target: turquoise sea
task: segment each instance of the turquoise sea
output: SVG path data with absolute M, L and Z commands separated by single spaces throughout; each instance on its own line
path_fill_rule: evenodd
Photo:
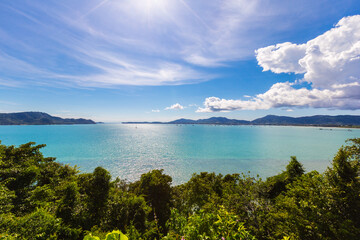
M 338 148 L 349 138 L 360 137 L 360 129 L 350 129 L 307 127 L 259 126 L 226 126 L 204 125 L 150 125 L 99 124 L 95 125 L 65 125 L 21 126 L 0 126 L 0 139 L 4 145 L 19 145 L 30 141 L 48 145 L 42 151 L 45 156 L 56 157 L 59 162 L 72 165 L 77 165 L 82 171 L 89 172 L 99 165 L 110 171 L 113 177 L 117 176 L 130 181 L 137 180 L 141 174 L 153 169 L 164 169 L 166 173 L 172 176 L 175 184 L 181 183 L 190 179 L 192 173 L 205 171 L 225 174 L 232 173 L 249 172 L 254 176 L 258 175 L 263 178 L 279 173 L 284 169 L 291 156 L 297 156 L 298 160 L 302 162 L 307 171 L 316 170 L 323 172 L 330 163 Z

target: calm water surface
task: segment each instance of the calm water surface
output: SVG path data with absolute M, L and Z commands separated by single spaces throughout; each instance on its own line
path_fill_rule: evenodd
M 285 167 L 291 156 L 297 156 L 298 160 L 302 162 L 307 171 L 316 170 L 323 172 L 330 163 L 338 148 L 349 138 L 360 137 L 360 129 L 338 129 L 307 127 L 251 126 L 173 125 L 134 125 L 112 124 L 100 124 L 96 125 L 63 125 L 41 126 L 0 126 L 0 139 L 4 145 L 19 145 L 30 141 L 48 145 L 42 151 L 45 156 L 56 157 L 59 162 L 78 166 L 83 171 L 89 172 L 98 166 L 102 166 L 109 170 L 113 177 L 117 176 L 130 181 L 137 180 L 141 174 L 156 168 L 163 168 L 165 172 L 173 177 L 173 182 L 176 184 L 188 181 L 192 173 L 206 171 L 226 174 L 251 171 L 251 175 L 259 175 L 263 178 L 279 173 Z

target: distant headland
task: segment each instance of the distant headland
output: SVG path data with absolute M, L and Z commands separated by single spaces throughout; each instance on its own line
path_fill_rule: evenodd
M 67 118 L 63 118 L 52 116 L 46 113 L 40 112 L 20 112 L 16 113 L 0 113 L 0 125 L 54 125 L 77 124 L 97 124 L 93 121 L 88 119 L 84 119 L 80 118 L 81 119 Z
M 292 126 L 312 126 L 335 127 L 360 127 L 360 116 L 352 115 L 340 115 L 336 116 L 324 115 L 320 115 L 300 117 L 292 117 L 271 115 L 267 115 L 267 116 L 250 121 L 233 119 L 229 119 L 224 117 L 214 117 L 206 119 L 193 120 L 189 119 L 180 119 L 168 122 L 123 122 L 123 124 L 202 124 L 225 125 L 269 125 Z

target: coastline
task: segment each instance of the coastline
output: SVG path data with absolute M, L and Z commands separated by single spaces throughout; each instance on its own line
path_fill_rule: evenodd
M 122 122 L 119 124 L 130 125 L 134 125 L 138 124 L 140 125 L 144 124 L 159 125 L 199 125 L 228 126 L 278 126 L 299 127 L 312 127 L 319 128 L 317 127 L 324 128 L 339 128 L 348 129 L 346 128 L 353 129 L 360 129 L 360 125 L 320 125 L 300 124 L 234 124 L 214 123 L 170 123 L 150 122 Z

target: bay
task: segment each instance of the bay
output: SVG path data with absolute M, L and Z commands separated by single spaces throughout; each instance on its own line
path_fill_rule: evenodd
M 199 125 L 113 124 L 98 124 L 96 125 L 52 125 L 30 126 L 0 126 L 0 139 L 4 145 L 19 145 L 30 141 L 48 145 L 41 150 L 45 156 L 56 157 L 58 161 L 65 164 L 76 165 L 84 172 L 91 172 L 96 166 L 101 166 L 109 170 L 113 177 L 117 177 L 131 181 L 137 180 L 144 173 L 154 169 L 164 169 L 164 172 L 173 177 L 173 183 L 178 184 L 188 181 L 192 174 L 206 171 L 225 174 L 230 173 L 249 173 L 253 176 L 259 175 L 262 179 L 281 172 L 289 161 L 291 156 L 297 156 L 298 160 L 302 163 L 307 171 L 315 170 L 322 172 L 329 166 L 339 147 L 345 144 L 346 139 L 360 137 L 360 129 L 276 126 L 233 126 Z

